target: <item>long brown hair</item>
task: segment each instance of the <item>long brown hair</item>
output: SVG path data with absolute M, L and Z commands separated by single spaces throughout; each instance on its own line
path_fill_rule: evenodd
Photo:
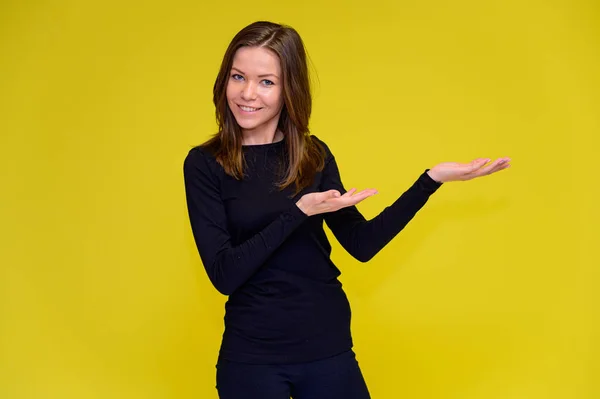
M 247 26 L 237 33 L 226 50 L 213 90 L 213 99 L 216 109 L 216 115 L 219 131 L 202 146 L 210 149 L 227 174 L 239 179 L 244 177 L 244 162 L 242 148 L 242 131 L 228 105 L 226 94 L 227 84 L 235 53 L 241 46 L 262 47 L 270 50 L 277 55 L 281 64 L 283 106 L 277 127 L 284 135 L 286 142 L 288 159 L 286 173 L 277 185 L 281 190 L 295 183 L 296 194 L 311 184 L 315 174 L 324 168 L 325 151 L 318 142 L 311 138 L 308 125 L 312 107 L 312 101 L 306 51 L 302 40 L 297 31 L 288 26 L 265 21 L 258 21 Z

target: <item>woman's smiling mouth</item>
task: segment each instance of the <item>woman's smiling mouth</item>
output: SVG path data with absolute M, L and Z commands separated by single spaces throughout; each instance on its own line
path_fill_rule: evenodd
M 247 112 L 255 112 L 263 108 L 246 107 L 248 106 L 237 105 L 242 111 Z

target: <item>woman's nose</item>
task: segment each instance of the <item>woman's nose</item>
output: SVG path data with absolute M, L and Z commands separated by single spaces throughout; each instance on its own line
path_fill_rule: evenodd
M 248 83 L 244 85 L 241 95 L 243 99 L 248 101 L 253 100 L 256 98 L 256 87 L 253 83 L 249 82 Z

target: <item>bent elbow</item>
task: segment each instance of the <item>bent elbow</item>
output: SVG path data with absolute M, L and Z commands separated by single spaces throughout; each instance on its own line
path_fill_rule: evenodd
M 224 288 L 216 287 L 217 291 L 221 294 L 225 296 L 230 296 L 233 292 L 234 290 L 226 288 Z
M 232 294 L 237 288 L 237 286 L 236 286 L 230 282 L 217 279 L 211 279 L 214 287 L 218 290 L 217 291 L 223 295 L 228 296 Z
M 360 236 L 362 237 L 355 236 L 348 240 L 340 241 L 343 247 L 350 256 L 362 263 L 365 263 L 371 260 L 381 249 L 379 246 L 371 244 L 365 239 L 369 237 Z
M 214 261 L 210 266 L 206 268 L 207 274 L 212 284 L 217 290 L 220 293 L 226 296 L 230 295 L 239 287 L 240 283 L 234 276 L 227 272 L 228 268 L 222 257 Z
M 354 253 L 353 256 L 355 259 L 362 263 L 365 263 L 371 260 L 376 254 L 376 253 L 364 251 L 359 251 L 361 252 Z
M 237 283 L 221 273 L 215 272 L 216 268 L 211 271 L 207 273 L 210 281 L 217 291 L 223 295 L 228 296 L 232 294 L 238 287 Z

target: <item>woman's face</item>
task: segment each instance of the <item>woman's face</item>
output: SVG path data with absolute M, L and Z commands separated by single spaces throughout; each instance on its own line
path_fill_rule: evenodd
M 275 132 L 283 105 L 281 68 L 279 59 L 276 54 L 267 49 L 259 47 L 241 47 L 235 54 L 227 85 L 226 94 L 228 104 L 237 122 L 242 129 L 244 136 Z

